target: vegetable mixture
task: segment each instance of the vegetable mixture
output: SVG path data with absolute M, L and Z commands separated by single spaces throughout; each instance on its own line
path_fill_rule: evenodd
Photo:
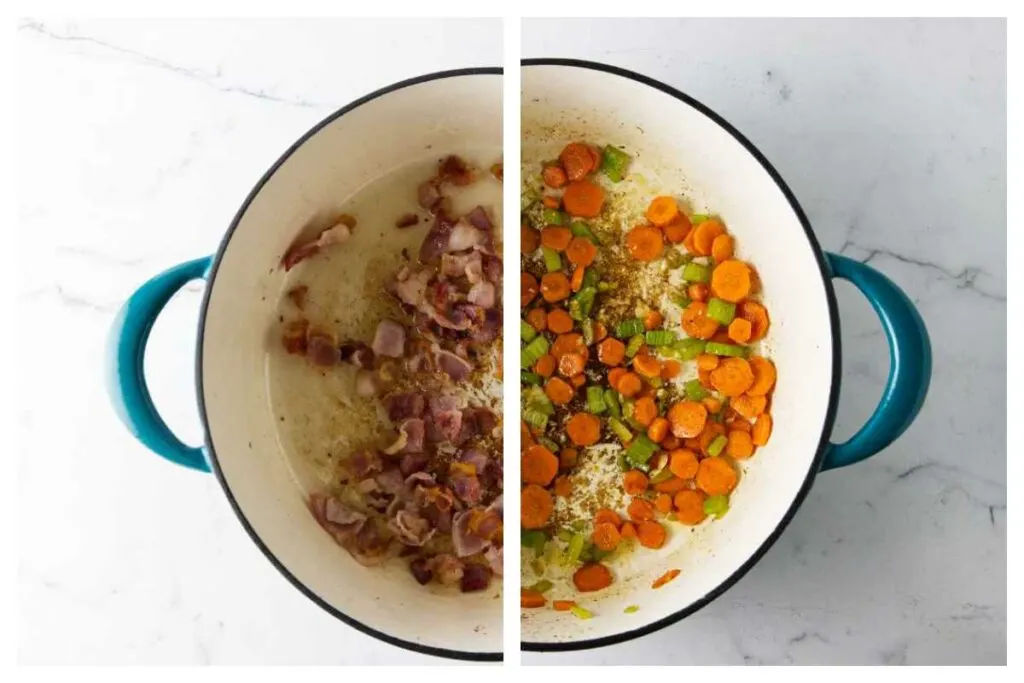
M 521 542 L 531 578 L 525 576 L 520 605 L 525 608 L 553 607 L 586 619 L 593 615 L 574 600 L 549 600 L 557 575 L 569 571 L 576 594 L 600 591 L 615 583 L 614 558 L 637 548 L 661 549 L 674 527 L 698 525 L 725 515 L 740 477 L 739 464 L 768 442 L 771 432 L 770 397 L 777 377 L 774 363 L 757 351 L 770 326 L 768 311 L 758 297 L 760 285 L 755 268 L 735 256 L 735 241 L 720 218 L 689 213 L 674 196 L 654 196 L 640 220 L 622 208 L 615 186 L 629 176 L 631 159 L 622 149 L 573 142 L 537 173 L 524 173 L 521 244 L 521 295 L 522 469 Z M 680 575 L 672 568 L 651 585 L 657 589 Z M 611 485 L 588 480 L 603 470 L 613 472 Z

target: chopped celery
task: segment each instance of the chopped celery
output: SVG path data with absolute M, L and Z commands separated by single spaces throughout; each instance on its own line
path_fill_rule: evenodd
M 711 275 L 711 269 L 707 266 L 694 262 L 690 262 L 685 265 L 682 272 L 682 278 L 688 282 L 695 282 L 706 283 L 710 281 Z
M 536 582 L 536 583 L 529 587 L 529 590 L 535 591 L 539 593 L 544 593 L 550 590 L 554 585 L 550 580 L 543 579 Z
M 581 328 L 584 344 L 588 346 L 594 343 L 594 328 L 592 319 L 588 318 L 584 318 L 581 322 Z
M 561 259 L 557 251 L 543 245 L 542 250 L 546 270 L 550 273 L 560 271 L 562 267 Z
M 673 477 L 671 470 L 665 467 L 652 474 L 649 481 L 653 484 L 661 483 L 670 479 Z
M 538 551 L 542 550 L 547 541 L 547 537 L 542 531 L 536 530 L 521 530 L 521 545 Z
M 652 387 L 659 388 L 663 385 L 663 381 L 660 377 L 657 376 L 653 377 L 649 377 L 645 379 Z
M 710 219 L 713 216 L 706 214 L 695 214 L 690 217 L 690 221 L 692 225 L 696 225 Z
M 723 325 L 728 325 L 735 317 L 736 305 L 718 298 L 713 297 L 708 301 L 706 314 L 708 318 L 715 320 Z
M 574 534 L 571 530 L 564 528 L 557 530 L 557 537 L 562 541 L 567 543 L 572 540 Z
M 679 359 L 685 361 L 694 359 L 699 355 L 705 352 L 708 342 L 695 338 L 687 338 L 677 342 L 673 345 L 680 355 Z
M 646 435 L 641 434 L 631 443 L 627 450 L 627 458 L 634 464 L 641 465 L 645 465 L 658 448 L 658 445 L 651 441 Z
M 633 436 L 629 429 L 618 419 L 611 417 L 608 421 L 609 429 L 625 444 L 629 443 L 632 440 Z
M 674 269 L 681 267 L 693 259 L 689 254 L 685 254 L 678 249 L 670 248 L 665 255 L 665 261 L 669 268 Z
M 543 212 L 543 219 L 546 225 L 563 225 L 563 214 L 556 209 L 545 208 Z
M 537 336 L 524 347 L 521 351 L 521 368 L 531 368 L 541 357 L 546 354 L 550 347 L 549 343 L 545 337 L 541 336 Z
M 638 605 L 629 605 L 624 609 L 624 613 L 630 614 L 635 613 L 640 609 Z
M 570 316 L 574 319 L 580 321 L 588 317 L 593 307 L 597 291 L 593 288 L 582 288 L 569 302 Z
M 546 448 L 553 453 L 558 453 L 560 449 L 558 445 L 553 441 L 543 436 L 542 436 L 537 439 L 538 443 Z
M 542 429 L 546 428 L 548 420 L 548 415 L 540 411 L 530 407 L 526 407 L 522 412 L 523 420 L 530 425 Z
M 599 292 L 603 292 L 610 291 L 617 289 L 617 283 L 611 282 L 606 282 L 602 281 L 597 284 L 597 288 Z
M 645 337 L 646 343 L 650 346 L 663 346 L 671 344 L 676 341 L 676 333 L 671 330 L 651 330 L 646 332 Z
M 636 336 L 644 333 L 644 326 L 642 321 L 638 318 L 634 318 L 622 322 L 616 325 L 616 336 L 621 339 Z
M 583 275 L 582 288 L 598 288 L 601 273 L 596 267 L 591 265 L 586 268 Z
M 622 415 L 620 405 L 615 391 L 611 389 L 604 390 L 603 398 L 609 414 L 614 418 L 621 418 Z
M 644 344 L 644 338 L 643 334 L 638 334 L 630 338 L 629 342 L 627 345 L 625 353 L 627 357 L 632 358 L 640 351 L 640 349 Z
M 589 412 L 595 414 L 603 413 L 607 408 L 603 395 L 603 390 L 598 386 L 589 386 L 586 392 L 588 408 Z
M 627 459 L 624 450 L 617 455 L 617 464 L 618 468 L 621 472 L 625 472 L 632 469 Z
M 582 533 L 576 533 L 573 537 L 568 546 L 568 562 L 571 564 L 575 564 L 579 561 L 580 555 L 583 550 L 586 538 Z
M 569 225 L 572 235 L 585 238 L 596 244 L 600 244 L 600 240 L 583 221 L 574 221 Z
M 692 401 L 700 401 L 709 396 L 709 392 L 703 387 L 699 379 L 694 379 L 687 381 L 684 385 L 684 390 L 687 398 Z
M 707 342 L 705 348 L 705 352 L 710 355 L 734 357 L 747 357 L 749 350 L 746 346 L 727 344 L 716 342 Z
M 521 371 L 521 382 L 528 384 L 535 385 L 541 385 L 543 382 L 543 378 L 539 375 L 535 373 L 529 371 Z
M 525 342 L 530 342 L 537 336 L 537 332 L 533 326 L 526 322 L 521 320 L 521 340 Z
M 530 563 L 531 570 L 538 575 L 543 575 L 546 570 L 546 565 L 542 559 L 538 558 L 534 558 Z
M 578 618 L 583 619 L 590 619 L 594 616 L 592 612 L 574 603 L 570 608 L 571 613 Z
M 715 456 L 719 456 L 726 445 L 728 440 L 725 435 L 718 435 L 711 443 L 708 447 L 708 455 L 715 457 Z
M 626 170 L 630 160 L 629 155 L 623 151 L 610 145 L 606 145 L 602 151 L 602 161 L 600 169 L 602 173 L 608 177 L 611 181 L 616 183 L 621 181 L 626 176 Z
M 683 286 L 669 292 L 669 300 L 676 305 L 683 309 L 689 307 L 692 302 L 688 295 L 687 288 Z
M 554 406 L 550 399 L 541 388 L 535 386 L 523 390 L 522 395 L 523 404 L 528 408 L 532 408 L 546 415 L 550 416 L 554 414 Z
M 729 498 L 725 495 L 714 495 L 705 499 L 704 504 L 704 511 L 706 515 L 713 516 L 719 519 L 725 515 L 729 508 Z
M 582 520 L 574 520 L 570 525 L 573 530 L 577 532 L 582 532 L 586 526 L 586 522 Z

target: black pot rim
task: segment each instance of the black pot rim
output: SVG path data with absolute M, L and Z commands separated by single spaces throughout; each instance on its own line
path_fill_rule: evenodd
M 703 103 L 662 82 L 622 68 L 585 60 L 561 58 L 534 58 L 522 60 L 522 67 L 541 66 L 558 66 L 587 69 L 607 73 L 638 82 L 663 92 L 698 110 L 726 131 L 757 160 L 777 185 L 801 223 L 816 259 L 823 282 L 829 310 L 833 352 L 832 382 L 828 406 L 817 451 L 811 463 L 803 484 L 777 526 L 746 562 L 717 587 L 683 609 L 642 627 L 605 637 L 565 642 L 544 642 L 522 641 L 521 646 L 524 651 L 547 652 L 564 652 L 602 647 L 621 643 L 650 634 L 675 623 L 699 610 L 717 598 L 738 582 L 765 554 L 781 535 L 806 497 L 819 470 L 828 446 L 837 410 L 841 375 L 841 345 L 837 304 L 829 270 L 823 252 L 814 235 L 808 220 L 792 192 L 777 171 L 760 151 L 730 123 Z
M 275 568 L 300 592 L 330 614 L 355 629 L 389 644 L 418 653 L 459 660 L 486 662 L 502 661 L 502 652 L 478 652 L 447 649 L 424 645 L 392 636 L 359 621 L 335 608 L 314 592 L 289 571 L 260 538 L 246 517 L 233 494 L 221 468 L 212 442 L 205 403 L 203 380 L 203 343 L 206 320 L 211 294 L 222 258 L 238 225 L 254 199 L 266 184 L 295 151 L 326 126 L 362 105 L 395 91 L 427 82 L 455 77 L 483 75 L 491 76 L 502 74 L 502 67 L 478 67 L 435 72 L 400 81 L 370 93 L 338 109 L 315 125 L 286 150 L 262 176 L 250 192 L 234 217 L 218 248 L 209 271 L 200 310 L 196 357 L 196 381 L 199 412 L 204 434 L 204 445 L 214 473 L 239 521 L 248 535 Z

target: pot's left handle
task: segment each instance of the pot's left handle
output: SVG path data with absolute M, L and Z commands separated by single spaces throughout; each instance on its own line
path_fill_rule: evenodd
M 209 472 L 210 468 L 201 447 L 188 446 L 177 438 L 159 415 L 150 395 L 144 374 L 143 361 L 146 347 L 154 322 L 173 295 L 190 281 L 207 277 L 213 257 L 204 257 L 177 265 L 157 275 L 138 288 L 125 303 L 116 316 L 108 339 L 107 362 L 108 390 L 116 412 L 129 431 L 144 445 L 154 452 L 172 462 L 200 471 Z

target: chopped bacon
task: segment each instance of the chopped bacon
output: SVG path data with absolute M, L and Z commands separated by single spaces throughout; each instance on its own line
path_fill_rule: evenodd
M 394 358 L 403 357 L 406 338 L 406 332 L 404 327 L 395 321 L 388 319 L 383 319 L 378 324 L 372 346 L 374 353 L 379 356 L 386 356 Z
M 441 161 L 438 168 L 438 179 L 442 182 L 447 182 L 457 186 L 463 186 L 471 184 L 475 179 L 475 175 L 464 160 L 456 155 L 450 155 Z
M 414 226 L 418 223 L 419 219 L 417 215 L 412 213 L 407 213 L 396 220 L 395 226 L 400 229 Z

